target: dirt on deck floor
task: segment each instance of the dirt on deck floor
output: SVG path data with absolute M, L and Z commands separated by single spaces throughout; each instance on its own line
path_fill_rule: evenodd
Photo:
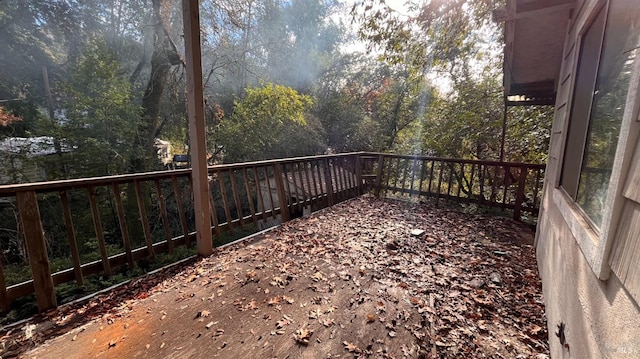
M 409 204 L 362 197 L 289 223 L 251 240 L 219 250 L 212 256 L 148 276 L 82 303 L 68 305 L 18 326 L 0 331 L 2 358 L 14 356 L 29 358 L 210 358 L 340 358 L 361 357 L 384 358 L 547 358 L 546 325 L 533 248 L 531 230 L 505 218 L 465 214 L 451 209 Z

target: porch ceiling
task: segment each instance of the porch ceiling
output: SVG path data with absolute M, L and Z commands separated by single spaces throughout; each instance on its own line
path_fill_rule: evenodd
M 504 88 L 507 99 L 507 105 L 554 105 L 555 97 L 562 60 L 564 39 L 572 10 L 575 5 L 575 0 L 507 0 L 506 8 L 495 10 L 493 14 L 495 22 L 505 22 Z

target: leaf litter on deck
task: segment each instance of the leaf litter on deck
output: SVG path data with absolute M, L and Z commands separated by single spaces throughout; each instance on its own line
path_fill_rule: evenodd
M 272 357 L 284 357 L 291 351 L 313 351 L 322 357 L 381 357 L 386 358 L 419 357 L 423 358 L 488 357 L 519 358 L 544 357 L 548 354 L 546 324 L 533 246 L 520 243 L 532 237 L 527 228 L 504 218 L 467 214 L 453 209 L 382 200 L 365 196 L 286 224 L 251 243 L 228 247 L 175 273 L 169 272 L 152 287 L 142 285 L 106 294 L 111 301 L 120 298 L 120 305 L 112 307 L 100 320 L 125 318 L 137 307 L 150 308 L 158 303 L 173 302 L 182 306 L 158 312 L 166 326 L 179 320 L 207 320 L 208 333 L 199 333 L 188 347 L 197 346 L 199 338 L 227 337 L 213 356 L 231 357 L 240 353 L 268 353 Z M 51 318 L 76 315 L 102 299 L 96 298 L 72 311 L 66 308 L 50 314 Z M 43 330 L 37 343 L 56 333 Z M 180 310 L 191 311 L 189 316 L 179 317 Z M 124 350 L 120 344 L 109 350 Z M 162 296 L 173 296 L 170 302 Z M 130 335 L 127 342 L 136 342 Z

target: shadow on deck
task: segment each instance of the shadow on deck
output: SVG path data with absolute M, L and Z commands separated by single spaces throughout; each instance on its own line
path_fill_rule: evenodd
M 505 218 L 474 215 L 426 204 L 411 204 L 363 196 L 328 208 L 301 219 L 294 220 L 251 240 L 226 247 L 210 257 L 196 260 L 136 280 L 129 284 L 99 295 L 86 302 L 63 306 L 3 332 L 4 356 L 84 358 L 102 356 L 124 358 L 134 357 L 307 358 L 336 357 L 430 358 L 451 357 L 547 357 L 546 327 L 540 284 L 537 272 L 531 233 L 526 226 Z

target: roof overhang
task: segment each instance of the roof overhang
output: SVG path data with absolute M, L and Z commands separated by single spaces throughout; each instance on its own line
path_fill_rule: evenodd
M 493 17 L 495 22 L 505 22 L 504 87 L 507 105 L 515 106 L 520 105 L 554 105 L 563 53 L 564 40 L 576 0 L 507 0 L 506 8 L 494 10 Z

